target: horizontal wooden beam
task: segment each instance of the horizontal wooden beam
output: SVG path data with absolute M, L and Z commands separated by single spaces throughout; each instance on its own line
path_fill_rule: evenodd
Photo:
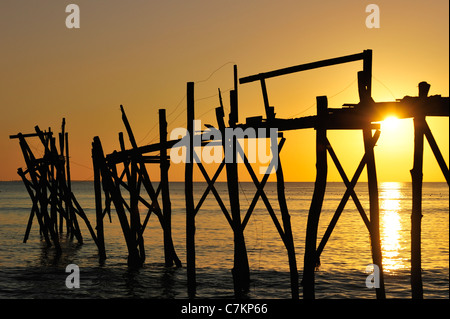
M 449 97 L 442 97 L 437 95 L 424 98 L 406 96 L 402 99 L 394 102 L 372 102 L 364 106 L 360 103 L 356 104 L 345 104 L 345 108 L 327 108 L 328 114 L 324 117 L 321 124 L 328 130 L 347 130 L 364 129 L 368 122 L 372 122 L 371 129 L 380 129 L 380 124 L 375 122 L 383 121 L 388 115 L 394 115 L 400 118 L 409 118 L 421 114 L 425 116 L 449 116 L 450 105 L 449 102 Z M 245 124 L 238 124 L 234 129 L 239 128 L 243 130 L 250 128 L 257 130 L 259 128 L 277 128 L 278 132 L 293 130 L 313 128 L 317 127 L 317 115 L 304 117 L 288 119 L 273 118 L 269 121 L 265 120 L 260 117 L 253 117 Z M 160 151 L 161 147 L 160 143 L 156 143 L 139 147 L 135 149 L 127 150 L 119 152 L 114 152 L 106 156 L 107 160 L 112 163 L 119 163 L 127 160 L 135 156 L 142 156 L 143 154 Z M 207 146 L 220 145 L 221 141 L 203 140 L 204 130 L 196 138 L 201 141 L 201 146 Z M 167 150 L 175 146 L 182 146 L 182 139 L 168 141 L 166 144 Z M 149 157 L 150 163 L 155 160 Z M 269 137 L 269 131 L 266 131 L 267 137 Z
M 420 97 L 413 97 L 407 96 L 395 102 L 375 102 L 368 110 L 368 115 L 373 123 L 374 122 L 381 121 L 385 119 L 387 115 L 394 115 L 398 118 L 410 118 L 418 116 L 449 116 L 450 108 L 449 97 L 442 97 L 439 95 L 424 98 Z
M 20 133 L 15 135 L 10 135 L 9 138 L 11 139 L 15 139 L 20 137 L 21 136 L 25 138 L 28 137 L 38 137 L 39 135 L 38 133 L 34 133 L 24 134 Z M 53 132 L 44 132 L 41 134 L 51 136 L 53 135 Z
M 267 72 L 257 74 L 245 77 L 239 79 L 240 84 L 248 83 L 265 79 L 279 76 L 312 69 L 345 63 L 361 60 L 366 56 L 367 52 L 372 50 L 366 50 L 362 52 L 355 54 L 334 58 L 313 62 L 289 67 Z

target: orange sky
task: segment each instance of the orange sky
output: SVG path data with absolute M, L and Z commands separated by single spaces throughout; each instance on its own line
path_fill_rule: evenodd
M 365 49 L 373 49 L 373 96 L 376 101 L 390 101 L 408 95 L 417 95 L 417 84 L 424 80 L 431 84 L 430 94 L 449 95 L 449 4 L 447 0 L 419 1 L 262 1 L 115 1 L 111 0 L 37 1 L 1 0 L 0 5 L 0 35 L 1 41 L 0 78 L 2 115 L 0 121 L 0 180 L 18 180 L 17 168 L 24 165 L 18 141 L 9 139 L 10 134 L 33 132 L 35 125 L 59 131 L 62 118 L 66 118 L 70 141 L 72 180 L 92 180 L 91 143 L 94 136 L 100 136 L 106 154 L 118 148 L 118 131 L 124 131 L 119 106 L 123 104 L 140 146 L 157 140 L 157 126 L 159 108 L 167 108 L 169 129 L 186 126 L 186 82 L 195 81 L 196 115 L 201 115 L 202 122 L 216 125 L 213 109 L 218 106 L 217 88 L 226 91 L 232 87 L 232 64 L 238 64 L 239 77 L 304 63 L 361 52 Z M 317 95 L 328 95 L 330 107 L 339 107 L 344 103 L 358 103 L 356 72 L 362 69 L 361 62 L 294 74 L 267 80 L 270 101 L 279 117 L 295 117 L 315 114 L 315 100 Z M 411 120 L 401 120 L 398 128 L 384 128 L 375 151 L 379 181 L 410 181 L 409 171 L 412 167 L 413 133 Z M 287 140 L 281 155 L 286 181 L 313 181 L 315 177 L 314 130 L 285 133 Z M 363 148 L 361 132 L 328 132 L 329 139 L 348 174 L 352 176 L 362 156 Z M 263 115 L 264 110 L 259 86 L 254 83 L 241 85 L 239 89 L 240 122 L 249 116 Z M 449 156 L 449 118 L 433 118 L 428 121 L 447 163 Z M 424 181 L 445 181 L 429 147 L 425 144 Z M 80 29 L 67 29 L 65 7 L 70 3 L 78 4 L 81 12 Z M 380 9 L 380 29 L 367 29 L 365 8 L 370 3 L 376 3 Z M 183 165 L 171 165 L 170 180 L 183 180 Z M 341 181 L 330 159 L 328 180 Z M 30 140 L 32 149 L 39 148 L 38 140 Z M 242 180 L 248 180 L 248 174 L 242 173 Z M 229 99 L 225 96 L 226 111 Z

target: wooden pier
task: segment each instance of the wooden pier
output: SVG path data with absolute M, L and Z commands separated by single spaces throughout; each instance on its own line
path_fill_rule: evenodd
M 157 215 L 163 231 L 165 266 L 182 266 L 175 251 L 171 233 L 171 208 L 168 172 L 170 167 L 168 152 L 171 148 L 185 146 L 186 259 L 188 295 L 193 298 L 196 294 L 196 248 L 195 244 L 196 216 L 207 196 L 212 193 L 233 233 L 234 241 L 234 263 L 232 274 L 236 298 L 244 296 L 250 287 L 250 273 L 245 238 L 245 228 L 259 199 L 263 201 L 286 249 L 289 263 L 292 299 L 299 299 L 299 272 L 290 216 L 284 190 L 284 180 L 280 154 L 286 140 L 283 135 L 284 131 L 313 128 L 316 132 L 316 179 L 308 216 L 305 238 L 305 250 L 301 283 L 304 299 L 315 299 L 315 270 L 320 264 L 320 256 L 348 200 L 352 198 L 370 236 L 373 263 L 380 268 L 380 286 L 376 290 L 376 298 L 384 299 L 385 295 L 379 221 L 379 196 L 374 147 L 381 133 L 379 122 L 391 113 L 400 118 L 414 118 L 414 165 L 411 171 L 413 190 L 413 203 L 411 219 L 411 285 L 413 298 L 423 298 L 421 275 L 421 248 L 420 244 L 422 208 L 423 145 L 425 136 L 448 184 L 449 180 L 449 169 L 426 121 L 427 116 L 449 116 L 449 97 L 428 96 L 430 85 L 425 82 L 420 82 L 418 96 L 414 97 L 407 96 L 394 102 L 375 102 L 372 98 L 372 50 L 366 50 L 360 53 L 290 67 L 240 78 L 234 65 L 234 88 L 230 92 L 230 113 L 226 122 L 221 94 L 216 112 L 217 126 L 213 129 L 221 133 L 222 141 L 212 140 L 210 131 L 194 129 L 195 112 L 194 82 L 187 83 L 187 137 L 176 140 L 167 140 L 166 113 L 164 109 L 159 110 L 159 142 L 138 147 L 123 106 L 121 106 L 122 118 L 131 147 L 126 148 L 123 134 L 119 133 L 120 149 L 105 155 L 99 137 L 94 137 L 92 145 L 96 210 L 96 233 L 91 233 L 98 247 L 101 258 L 106 258 L 104 238 L 103 218 L 110 212 L 113 204 L 121 225 L 128 251 L 128 264 L 132 267 L 139 267 L 145 262 L 144 232 L 151 214 Z M 317 97 L 317 115 L 290 119 L 277 118 L 274 106 L 270 104 L 266 83 L 268 79 L 293 73 L 362 60 L 362 70 L 357 73 L 359 102 L 336 108 L 329 107 L 326 95 Z M 265 129 L 266 134 L 243 137 L 270 139 L 274 158 L 260 181 L 236 136 L 227 138 L 226 129 L 254 130 Z M 351 176 L 345 172 L 327 136 L 328 130 L 359 130 L 364 143 L 364 154 L 355 172 Z M 318 229 L 327 181 L 328 166 L 327 154 L 329 154 L 345 185 L 346 190 L 322 238 L 318 237 Z M 239 123 L 238 86 L 255 81 L 260 81 L 265 111 L 263 116 L 247 118 L 245 123 Z M 32 181 L 23 180 L 26 186 L 32 184 L 36 192 L 45 192 L 35 172 L 40 169 L 40 179 L 47 174 L 48 169 L 60 171 L 55 148 L 49 147 L 47 158 L 52 154 L 53 162 L 46 161 L 44 165 L 38 165 L 24 142 L 26 136 L 18 134 L 19 139 Z M 194 140 L 201 141 L 198 147 L 204 147 L 216 143 L 222 147 L 225 154 L 233 154 L 232 160 L 226 160 L 225 156 L 212 177 L 207 172 L 194 148 Z M 256 191 L 248 208 L 239 200 L 238 153 L 256 187 Z M 369 207 L 364 208 L 354 190 L 364 168 L 367 172 Z M 201 172 L 207 185 L 199 201 L 195 203 L 193 193 L 193 171 L 196 166 Z M 272 204 L 263 189 L 272 170 L 276 169 L 277 205 Z M 224 202 L 214 185 L 224 168 L 228 187 L 229 203 Z M 160 182 L 158 188 L 154 188 L 147 170 L 148 164 L 159 164 Z M 33 202 L 33 212 L 45 218 L 45 212 L 37 208 L 43 196 L 30 192 Z M 61 198 L 71 207 L 69 196 L 70 186 L 65 186 L 64 191 L 51 194 L 66 194 Z M 144 205 L 148 211 L 142 222 L 140 217 L 139 204 Z M 46 146 L 51 136 L 37 131 Z M 266 132 L 275 129 L 277 133 L 275 137 Z M 53 179 L 45 184 L 51 188 Z M 58 237 L 50 232 L 56 243 Z M 281 220 L 277 217 L 276 211 L 280 212 Z M 62 212 L 58 205 L 54 210 Z M 62 213 L 67 219 L 70 213 Z M 146 192 L 141 196 L 141 187 Z M 53 223 L 52 230 L 57 228 Z

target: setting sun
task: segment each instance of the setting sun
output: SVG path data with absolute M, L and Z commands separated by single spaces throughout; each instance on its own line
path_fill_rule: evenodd
M 398 128 L 399 126 L 399 119 L 394 115 L 390 115 L 392 116 L 389 116 L 384 120 L 381 122 L 381 129 L 383 130 L 387 130 L 392 131 Z

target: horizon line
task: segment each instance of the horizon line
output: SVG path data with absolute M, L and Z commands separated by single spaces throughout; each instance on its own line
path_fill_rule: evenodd
M 378 181 L 378 183 L 410 183 L 413 181 Z M 310 181 L 286 181 L 286 180 L 283 182 L 288 183 L 312 183 L 316 182 L 314 180 Z M 24 181 L 18 179 L 16 180 L 12 179 L 14 180 L 0 180 L 0 182 L 22 182 Z M 93 180 L 71 180 L 71 182 L 92 182 L 95 180 L 91 179 Z M 423 181 L 423 183 L 446 183 L 446 181 Z M 330 180 L 326 182 L 329 183 L 344 183 L 343 181 L 335 180 Z M 192 181 L 196 183 L 200 182 L 203 183 L 207 183 L 207 182 L 203 180 L 199 180 L 195 181 L 196 180 Z M 238 182 L 253 183 L 253 181 L 249 180 L 243 180 L 245 181 L 240 181 Z M 169 181 L 169 183 L 175 182 L 176 183 L 183 183 L 186 181 Z M 228 181 L 215 181 L 215 183 L 225 183 Z M 278 181 L 269 181 L 269 180 L 265 183 L 275 183 Z M 151 182 L 155 182 L 160 183 L 161 181 L 159 180 L 155 180 Z M 363 183 L 367 183 L 367 181 L 357 181 Z

